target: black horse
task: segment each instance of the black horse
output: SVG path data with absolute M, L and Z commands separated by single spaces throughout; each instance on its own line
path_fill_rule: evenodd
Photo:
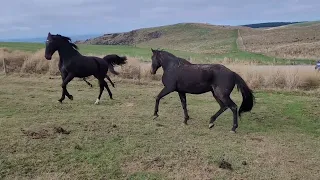
M 214 122 L 226 109 L 230 108 L 233 113 L 233 123 L 232 132 L 235 132 L 238 126 L 238 115 L 241 116 L 241 113 L 251 111 L 254 103 L 254 96 L 251 89 L 247 85 L 243 79 L 236 73 L 222 65 L 218 64 L 193 64 L 182 58 L 177 57 L 170 53 L 162 50 L 155 50 L 151 49 L 153 54 L 152 57 L 151 74 L 156 74 L 158 68 L 162 67 L 164 72 L 162 78 L 163 85 L 165 86 L 161 91 L 156 98 L 154 113 L 156 119 L 158 116 L 158 110 L 160 99 L 174 91 L 178 92 L 184 112 L 184 121 L 185 125 L 189 119 L 187 108 L 186 93 L 195 94 L 202 94 L 211 91 L 214 97 L 219 104 L 220 108 L 217 113 L 212 116 L 209 124 L 209 128 L 214 127 Z M 235 85 L 239 88 L 243 97 L 243 101 L 238 112 L 237 105 L 231 100 L 230 95 Z
M 70 38 L 57 34 L 58 35 L 53 35 L 49 32 L 46 40 L 45 57 L 47 60 L 51 60 L 53 54 L 58 51 L 59 55 L 62 60 L 61 65 L 61 74 L 63 82 L 62 83 L 62 95 L 58 102 L 62 102 L 66 96 L 71 100 L 73 100 L 73 96 L 67 91 L 67 85 L 72 79 L 76 77 L 80 78 L 84 78 L 92 75 L 99 80 L 100 90 L 99 95 L 95 103 L 95 104 L 99 104 L 100 98 L 105 87 L 108 92 L 111 100 L 112 98 L 112 94 L 109 88 L 107 83 L 104 79 L 109 69 L 113 74 L 119 74 L 113 69 L 114 65 L 122 65 L 126 63 L 127 57 L 120 57 L 116 54 L 108 55 L 103 58 L 92 56 L 83 56 L 77 51 L 78 47 L 73 43 L 72 43 Z
M 61 74 L 62 77 L 62 70 L 63 60 L 60 56 L 58 67 Z M 113 87 L 115 87 L 114 83 L 112 81 L 108 75 L 106 73 L 106 77 Z M 93 87 L 93 85 L 85 79 L 87 78 L 85 77 L 81 79 L 86 82 L 86 84 L 90 86 L 91 87 Z

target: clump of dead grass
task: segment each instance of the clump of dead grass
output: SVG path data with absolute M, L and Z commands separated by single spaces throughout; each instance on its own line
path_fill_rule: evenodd
M 31 53 L 23 51 L 17 50 L 10 50 L 6 48 L 0 48 L 0 65 L 1 71 L 3 68 L 3 59 L 4 59 L 6 66 L 7 73 L 13 73 L 20 72 L 22 66 L 26 58 L 31 55 Z
M 218 63 L 223 64 L 232 70 L 240 74 L 252 89 L 275 89 L 298 90 L 307 90 L 318 89 L 320 86 L 320 73 L 314 70 L 314 66 L 301 66 L 303 65 L 287 66 L 261 65 L 251 61 L 250 62 L 236 61 L 226 58 Z M 44 48 L 34 53 L 19 51 L 12 51 L 2 48 L 0 51 L 0 58 L 5 58 L 8 73 L 35 74 L 59 75 L 60 73 L 58 69 L 59 56 L 56 52 L 50 61 L 46 60 L 44 57 Z M 158 70 L 156 75 L 151 75 L 150 71 L 151 65 L 150 63 L 144 63 L 136 58 L 128 57 L 127 64 L 120 66 L 116 66 L 115 69 L 120 73 L 118 77 L 125 79 L 132 79 L 141 83 L 143 81 L 148 82 L 161 80 L 163 72 L 162 67 Z M 109 72 L 110 76 L 114 77 L 116 76 Z
M 251 87 L 254 89 L 282 89 L 293 90 L 304 89 L 302 90 L 316 89 L 320 87 L 320 73 L 314 70 L 314 66 L 304 66 L 300 65 L 290 66 L 267 66 L 257 65 L 259 66 L 251 65 L 225 65 L 241 75 L 249 85 Z

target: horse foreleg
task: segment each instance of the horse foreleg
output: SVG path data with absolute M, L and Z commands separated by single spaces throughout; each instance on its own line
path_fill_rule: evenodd
M 179 94 L 178 92 L 181 102 L 184 112 L 184 124 L 188 125 L 187 124 L 188 119 L 189 121 L 189 116 L 188 114 L 187 107 L 186 94 L 184 93 L 179 92 Z
M 68 93 L 67 88 L 66 88 L 68 83 L 74 78 L 74 75 L 70 73 L 65 77 L 67 78 L 64 78 L 61 86 L 62 88 L 62 97 L 58 100 L 61 104 L 62 102 L 65 98 L 66 95 L 70 100 L 73 100 L 73 96 Z
M 156 98 L 156 100 L 154 112 L 154 117 L 155 115 L 154 119 L 156 119 L 159 115 L 158 116 L 158 111 L 160 99 L 169 94 L 174 91 L 168 88 L 164 87 L 161 91 Z

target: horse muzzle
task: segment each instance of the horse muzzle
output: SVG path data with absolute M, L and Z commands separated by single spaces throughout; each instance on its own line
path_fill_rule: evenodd
M 51 60 L 52 58 L 53 57 L 49 55 L 45 55 L 45 57 L 47 60 Z
M 150 72 L 152 75 L 156 74 L 156 70 L 155 72 L 152 68 L 150 71 Z

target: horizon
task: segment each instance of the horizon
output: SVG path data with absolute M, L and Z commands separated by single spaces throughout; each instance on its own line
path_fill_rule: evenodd
M 215 24 L 199 22 L 182 22 L 178 23 L 161 25 L 157 26 L 145 27 L 140 27 L 136 29 L 132 29 L 127 31 L 105 32 L 96 33 L 76 34 L 71 35 L 69 34 L 55 33 L 57 34 L 61 34 L 68 37 L 71 37 L 72 41 L 83 40 L 87 39 L 85 38 L 79 38 L 87 36 L 87 38 L 92 38 L 104 35 L 104 34 L 113 33 L 122 33 L 134 30 L 150 28 L 165 26 L 176 25 L 176 24 L 191 23 L 206 24 L 220 26 L 242 26 L 255 25 L 269 23 L 296 23 L 311 22 L 318 21 L 320 20 L 307 21 L 309 20 L 304 20 L 302 21 L 277 21 L 263 22 L 251 23 L 238 25 L 220 24 Z M 4 38 L 0 38 L 0 41 L 5 42 L 42 42 L 46 37 L 46 35 L 42 36 L 34 37 L 22 37 Z
M 35 0 L 29 1 L 19 0 L 3 2 L 0 14 L 0 39 L 32 38 L 45 36 L 49 32 L 71 36 L 76 36 L 86 34 L 102 34 L 116 32 L 125 32 L 136 29 L 142 28 L 155 27 L 186 22 L 208 23 L 214 25 L 224 25 L 235 26 L 268 22 L 289 22 L 314 21 L 319 20 L 318 11 L 320 8 L 320 2 L 315 0 L 285 0 L 281 1 L 273 0 L 261 2 L 254 0 L 230 1 L 202 0 L 160 0 L 156 1 L 148 0 L 137 0 L 133 3 L 126 0 L 112 0 L 108 1 L 102 0 L 57 0 L 53 1 L 45 0 Z

